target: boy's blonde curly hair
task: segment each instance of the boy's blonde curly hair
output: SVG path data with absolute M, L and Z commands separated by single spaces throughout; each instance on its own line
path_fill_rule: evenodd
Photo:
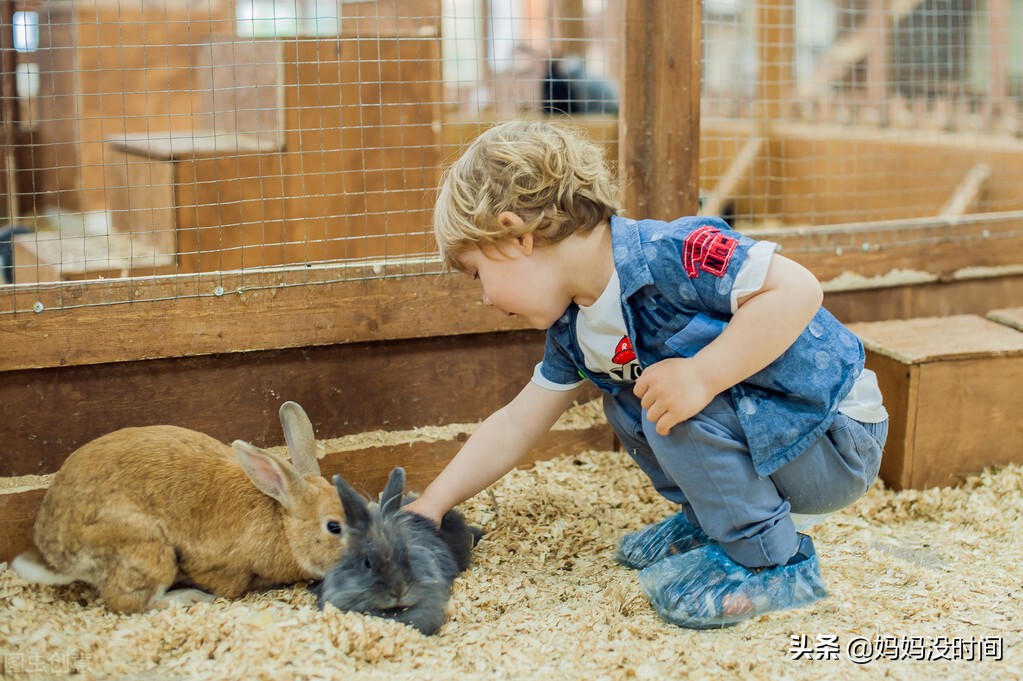
M 576 232 L 590 230 L 621 210 L 621 190 L 616 178 L 605 162 L 603 149 L 584 138 L 580 132 L 560 124 L 533 120 L 516 120 L 498 125 L 482 133 L 444 174 L 434 212 L 434 235 L 447 268 L 461 269 L 457 257 L 469 247 L 482 247 L 508 236 L 515 237 L 532 232 L 538 245 L 553 244 Z M 507 210 L 523 220 L 520 228 L 510 232 L 499 223 L 498 216 Z

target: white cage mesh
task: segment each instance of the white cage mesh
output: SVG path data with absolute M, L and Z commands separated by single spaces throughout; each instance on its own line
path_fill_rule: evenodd
M 441 170 L 473 136 L 496 121 L 518 116 L 569 116 L 617 157 L 623 0 L 84 0 L 3 2 L 4 226 L 0 238 L 8 294 L 0 314 L 39 310 L 38 292 L 69 282 L 85 282 L 95 293 L 59 298 L 58 307 L 145 301 L 156 297 L 222 295 L 217 278 L 231 272 L 249 286 L 266 286 L 268 279 L 245 275 L 273 272 L 273 286 L 306 285 L 358 277 L 397 277 L 440 272 L 430 233 L 430 209 Z M 1021 218 L 1019 82 L 1023 73 L 1023 0 L 707 0 L 703 4 L 703 63 L 700 182 L 704 212 L 724 215 L 740 230 L 981 216 L 994 222 Z M 177 287 L 103 288 L 105 281 L 180 278 Z M 906 247 L 927 246 L 908 237 Z

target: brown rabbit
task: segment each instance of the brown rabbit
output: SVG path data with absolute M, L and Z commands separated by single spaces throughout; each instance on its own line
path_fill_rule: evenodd
M 108 607 L 115 612 L 133 613 L 166 606 L 170 601 L 193 602 L 219 596 L 235 598 L 250 590 L 323 577 L 340 558 L 344 548 L 343 511 L 335 488 L 319 474 L 312 424 L 298 403 L 286 402 L 279 411 L 293 465 L 238 439 L 230 447 L 204 434 L 174 426 L 127 428 L 96 438 L 71 454 L 56 475 L 41 504 L 34 526 L 35 550 L 21 554 L 11 566 L 29 580 L 50 584 L 84 581 L 98 588 Z M 167 592 L 173 584 L 197 587 Z

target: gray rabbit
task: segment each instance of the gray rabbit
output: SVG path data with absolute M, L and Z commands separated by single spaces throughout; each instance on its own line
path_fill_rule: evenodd
M 411 501 L 415 496 L 403 496 L 405 473 L 404 468 L 397 467 L 392 470 L 378 505 L 370 503 L 339 475 L 332 477 L 344 510 L 347 548 L 342 558 L 315 588 L 321 610 L 328 602 L 341 610 L 361 612 L 395 620 L 414 627 L 427 635 L 435 633 L 445 621 L 445 611 L 454 579 L 469 566 L 472 548 L 482 535 L 482 530 L 467 524 L 462 513 L 452 509 L 443 516 L 440 529 L 425 517 L 401 510 L 402 505 Z

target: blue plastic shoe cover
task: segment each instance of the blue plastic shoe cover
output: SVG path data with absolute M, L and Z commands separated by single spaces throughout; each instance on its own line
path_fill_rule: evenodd
M 639 572 L 640 584 L 660 616 L 670 622 L 686 628 L 700 629 L 728 627 L 755 616 L 772 611 L 805 606 L 828 596 L 812 541 L 809 536 L 799 534 L 800 540 L 798 552 L 786 565 L 751 570 L 732 561 L 718 544 L 709 544 L 681 555 L 669 556 Z
M 642 569 L 668 556 L 684 553 L 711 541 L 702 530 L 689 522 L 684 513 L 681 511 L 657 523 L 650 524 L 639 530 L 627 534 L 620 540 L 615 556 L 616 562 L 629 568 Z

